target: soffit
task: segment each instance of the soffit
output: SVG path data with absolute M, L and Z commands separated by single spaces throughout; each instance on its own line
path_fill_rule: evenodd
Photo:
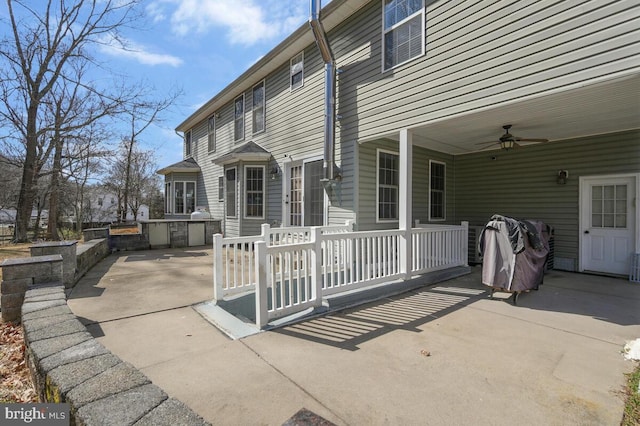
M 592 83 L 552 93 L 493 106 L 480 111 L 454 115 L 418 125 L 411 129 L 415 145 L 454 155 L 476 152 L 485 149 L 500 149 L 498 145 L 487 146 L 477 144 L 487 141 L 497 141 L 504 132 L 502 126 L 509 123 L 513 126 L 510 132 L 514 135 L 525 138 L 546 138 L 551 142 L 635 129 L 640 129 L 640 72 L 621 77 Z M 392 134 L 377 135 L 376 138 L 385 138 L 399 141 L 398 131 Z

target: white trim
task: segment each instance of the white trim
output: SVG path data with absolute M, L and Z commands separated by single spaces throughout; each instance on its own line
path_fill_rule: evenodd
M 578 232 L 579 236 L 578 247 L 578 271 L 581 272 L 585 271 L 583 257 L 584 232 L 586 228 L 582 208 L 584 200 L 583 195 L 583 189 L 586 181 L 600 179 L 635 178 L 635 197 L 631 204 L 635 207 L 635 235 L 634 248 L 631 252 L 640 252 L 640 207 L 639 203 L 640 197 L 640 173 L 622 173 L 620 174 L 594 175 L 580 176 L 578 188 Z
M 429 193 L 428 206 L 428 214 L 430 222 L 441 222 L 446 221 L 446 215 L 447 205 L 446 201 L 447 191 L 446 179 L 447 171 L 447 164 L 441 161 L 430 159 L 429 162 L 429 188 L 428 195 Z M 444 173 L 443 180 L 444 178 L 443 201 L 443 218 L 433 218 L 431 215 L 431 193 L 432 189 L 431 172 L 431 167 L 433 163 L 440 164 L 444 167 Z
M 386 0 L 382 0 L 382 8 L 381 12 L 382 16 L 381 22 L 382 26 L 381 45 L 381 67 L 382 73 L 387 72 L 425 55 L 426 51 L 426 16 L 425 1 L 423 0 L 419 11 L 417 11 L 403 19 L 402 21 L 398 22 L 389 28 L 385 28 L 385 4 Z M 404 61 L 385 69 L 385 55 L 386 51 L 385 40 L 385 35 L 389 32 L 395 31 L 398 28 L 417 16 L 421 14 L 421 53 Z
M 246 122 L 246 105 L 245 96 L 244 92 L 235 98 L 233 102 L 233 110 L 232 114 L 233 120 L 233 139 L 234 143 L 236 143 L 245 140 L 246 125 L 245 120 Z M 236 106 L 236 102 L 241 98 L 242 100 L 242 138 L 236 138 L 235 130 L 236 120 L 235 112 Z
M 266 83 L 264 79 L 252 86 L 251 92 L 252 96 L 251 111 L 251 123 L 252 135 L 263 133 L 266 131 Z M 262 125 L 262 129 L 257 131 L 254 128 L 254 115 L 255 111 L 254 98 L 254 92 L 256 87 L 260 86 L 262 85 L 263 96 L 262 103 L 263 116 Z
M 375 191 L 376 195 L 375 212 L 375 223 L 380 224 L 398 223 L 399 221 L 400 210 L 399 206 L 400 200 L 400 185 L 398 184 L 397 191 L 396 210 L 396 214 L 399 216 L 395 219 L 379 219 L 379 188 L 380 184 L 379 173 L 380 164 L 379 163 L 380 153 L 385 153 L 395 155 L 398 157 L 398 173 L 400 173 L 400 156 L 399 152 L 380 148 L 376 148 L 376 167 L 375 172 L 376 180 Z M 400 176 L 397 177 L 400 179 Z
M 264 220 L 266 216 L 266 207 L 267 203 L 266 196 L 266 165 L 255 165 L 247 164 L 243 166 L 243 189 L 242 193 L 243 199 L 243 220 Z M 262 216 L 247 216 L 247 207 L 248 207 L 246 198 L 248 193 L 247 188 L 247 172 L 248 168 L 262 169 Z

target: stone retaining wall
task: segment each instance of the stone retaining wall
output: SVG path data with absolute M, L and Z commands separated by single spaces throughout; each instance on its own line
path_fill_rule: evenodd
M 101 260 L 109 255 L 110 251 L 107 238 L 100 238 L 87 241 L 77 246 L 76 256 L 75 281 L 76 282 L 92 267 Z
M 208 425 L 205 421 L 182 402 L 168 396 L 162 389 L 155 385 L 141 372 L 108 351 L 105 347 L 95 340 L 67 306 L 64 286 L 60 284 L 35 287 L 27 291 L 22 308 L 22 319 L 26 348 L 26 358 L 41 402 L 70 403 L 71 424 L 80 425 Z
M 15 258 L 5 259 L 0 266 L 2 267 L 3 271 L 2 283 L 0 287 L 1 298 L 0 302 L 3 322 L 19 322 L 21 315 L 21 309 L 27 289 L 34 285 L 53 282 L 61 282 L 63 273 L 63 260 L 60 254 L 23 258 Z

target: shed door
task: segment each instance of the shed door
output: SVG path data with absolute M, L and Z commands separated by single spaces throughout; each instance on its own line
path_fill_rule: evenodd
M 634 175 L 622 177 L 598 177 L 586 178 L 581 181 L 581 197 L 582 201 L 581 210 L 581 270 L 624 275 L 629 273 L 632 255 L 635 250 L 635 208 L 636 184 Z

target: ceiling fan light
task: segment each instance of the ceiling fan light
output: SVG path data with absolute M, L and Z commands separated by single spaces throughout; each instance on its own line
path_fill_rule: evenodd
M 513 140 L 502 140 L 500 143 L 500 147 L 505 150 L 508 150 L 514 147 L 515 143 Z

